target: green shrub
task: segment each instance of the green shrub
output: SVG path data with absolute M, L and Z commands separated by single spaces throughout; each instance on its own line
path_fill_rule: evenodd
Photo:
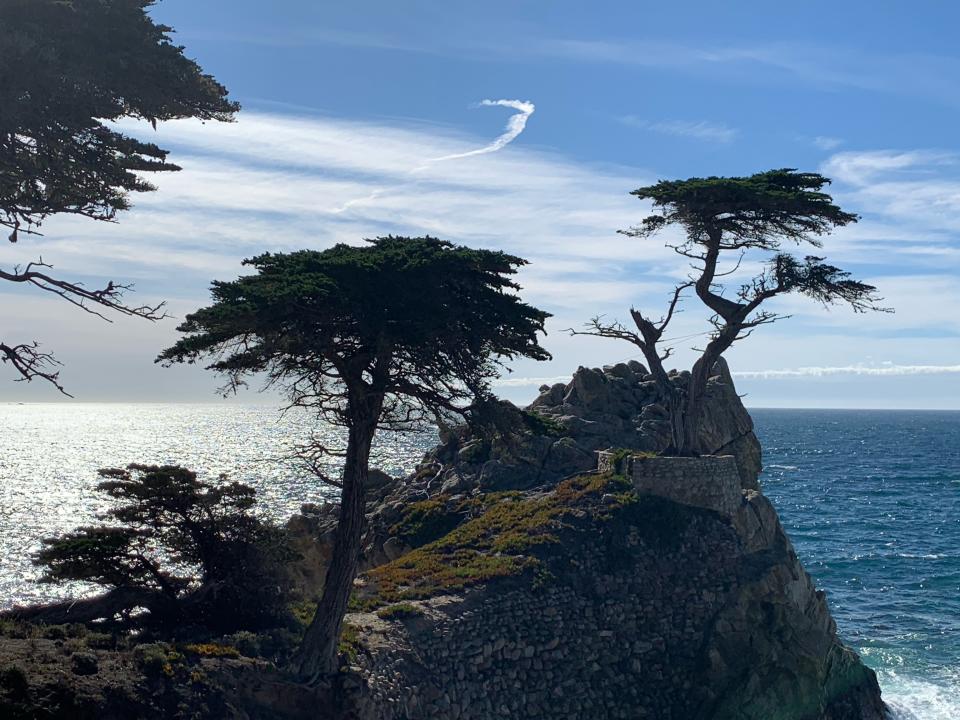
M 260 657 L 262 653 L 261 637 L 254 633 L 249 631 L 240 631 L 223 638 L 225 644 L 230 645 L 236 648 L 238 652 L 247 657 Z
M 27 698 L 29 694 L 29 682 L 26 673 L 21 667 L 14 665 L 8 665 L 0 670 L 0 689 L 12 700 L 16 702 Z
M 563 437 L 569 434 L 565 426 L 552 417 L 540 414 L 535 411 L 531 411 L 523 410 L 522 415 L 526 428 L 537 435 L 552 437 Z
M 392 605 L 379 609 L 376 613 L 379 618 L 386 620 L 400 620 L 406 618 L 416 617 L 424 615 L 422 609 L 409 603 L 401 603 Z
M 344 621 L 342 627 L 338 650 L 341 655 L 347 658 L 349 662 L 355 663 L 362 648 L 359 635 L 359 628 Z
M 188 643 L 179 647 L 185 654 L 202 658 L 234 658 L 239 657 L 240 653 L 235 646 L 218 643 Z
M 449 495 L 443 494 L 425 500 L 412 503 L 404 507 L 401 512 L 401 519 L 387 531 L 411 547 L 418 547 L 441 537 L 456 527 L 463 519 L 463 513 L 455 509 L 448 508 Z
M 147 676 L 173 678 L 184 663 L 185 658 L 166 643 L 149 643 L 136 646 L 133 651 L 133 657 L 135 662 Z
M 621 504 L 634 499 L 625 478 L 603 474 L 594 474 L 576 477 L 562 482 L 551 492 L 540 496 L 526 497 L 519 493 L 503 493 L 468 502 L 480 515 L 458 526 L 446 535 L 368 573 L 371 588 L 354 602 L 353 608 L 372 610 L 387 604 L 426 598 L 498 578 L 517 576 L 541 566 L 535 551 L 538 547 L 558 542 L 560 532 L 577 516 L 586 514 L 596 519 L 605 518 Z M 615 505 L 600 505 L 602 494 L 620 493 Z

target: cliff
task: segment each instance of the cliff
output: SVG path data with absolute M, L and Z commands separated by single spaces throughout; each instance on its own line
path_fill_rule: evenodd
M 596 451 L 607 448 L 660 449 L 662 411 L 641 365 L 632 364 L 598 370 L 580 369 L 570 383 L 546 388 L 522 416 L 527 430 L 494 440 L 474 439 L 462 428 L 449 432 L 412 478 L 386 479 L 370 503 L 366 574 L 358 586 L 350 626 L 355 686 L 351 702 L 355 716 L 379 720 L 521 718 L 622 718 L 784 720 L 881 720 L 885 713 L 874 673 L 840 642 L 824 596 L 802 568 L 773 508 L 758 488 L 759 447 L 725 366 L 717 367 L 701 449 L 723 457 L 631 459 L 626 452 L 603 453 L 599 472 Z M 291 522 L 303 537 L 323 535 L 335 508 L 326 506 Z M 313 558 L 323 557 L 324 542 L 313 545 Z

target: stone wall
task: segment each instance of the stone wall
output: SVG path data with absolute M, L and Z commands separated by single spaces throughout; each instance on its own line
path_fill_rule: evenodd
M 615 468 L 630 477 L 637 492 L 643 495 L 654 495 L 687 505 L 716 511 L 727 517 L 733 517 L 742 503 L 740 479 L 735 458 L 730 456 L 677 457 L 661 456 L 655 457 L 629 456 L 621 460 L 625 468 Z M 601 471 L 614 470 L 614 462 L 617 458 L 616 454 L 602 451 L 599 455 L 599 467 Z

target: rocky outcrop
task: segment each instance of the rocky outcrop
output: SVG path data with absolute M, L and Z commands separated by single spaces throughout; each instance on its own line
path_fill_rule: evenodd
M 539 396 L 527 409 L 564 428 L 572 442 L 550 447 L 550 451 L 572 456 L 580 461 L 576 470 L 581 471 L 595 468 L 595 451 L 612 447 L 657 452 L 666 448 L 670 441 L 667 414 L 652 376 L 640 362 L 632 361 L 598 369 L 579 368 L 569 383 L 542 387 Z M 727 364 L 721 359 L 708 386 L 708 394 L 699 437 L 699 454 L 733 455 L 737 461 L 743 488 L 758 489 L 757 478 L 761 469 L 759 443 L 753 433 L 753 423 L 737 394 Z M 672 371 L 670 375 L 673 382 L 683 387 L 690 373 Z M 561 471 L 570 469 L 572 462 L 558 462 Z
M 363 648 L 357 660 L 369 686 L 362 715 L 373 720 L 485 720 L 493 718 L 724 720 L 883 720 L 884 710 L 874 674 L 840 643 L 824 598 L 800 564 L 770 503 L 757 491 L 744 491 L 735 508 L 696 507 L 641 493 L 631 502 L 602 491 L 580 498 L 556 526 L 566 528 L 556 542 L 538 546 L 536 570 L 401 606 L 405 611 L 350 615 L 347 621 L 361 630 Z
M 651 454 L 666 447 L 665 412 L 646 368 L 633 361 L 599 369 L 579 368 L 569 383 L 542 388 L 540 396 L 523 411 L 504 403 L 500 410 L 513 418 L 514 432 L 480 437 L 461 427 L 441 432 L 441 442 L 408 478 L 380 477 L 369 498 L 364 563 L 367 572 L 357 589 L 360 603 L 375 610 L 347 617 L 361 638 L 350 674 L 362 687 L 351 699 L 356 716 L 376 720 L 527 718 L 631 718 L 708 720 L 883 720 L 884 708 L 874 674 L 839 641 L 825 599 L 800 564 L 772 506 L 759 491 L 760 447 L 725 364 L 720 363 L 710 383 L 700 451 L 728 458 L 635 458 L 624 462 L 622 447 Z M 308 592 L 318 590 L 338 506 L 309 507 L 291 523 L 314 567 L 301 575 Z M 595 474 L 599 455 L 613 472 Z M 686 383 L 685 373 L 671 373 L 674 383 Z
M 512 431 L 478 438 L 463 426 L 441 432 L 441 445 L 426 455 L 412 476 L 392 479 L 374 470 L 368 497 L 368 521 L 362 567 L 369 568 L 388 562 L 412 547 L 392 529 L 403 520 L 404 510 L 412 504 L 439 497 L 459 505 L 463 498 L 481 493 L 551 487 L 564 478 L 597 468 L 597 452 L 615 447 L 654 452 L 664 449 L 670 440 L 664 421 L 666 414 L 651 376 L 642 364 L 632 361 L 596 369 L 580 367 L 568 383 L 542 387 L 540 395 L 524 410 L 504 402 L 500 409 Z M 709 384 L 699 445 L 703 454 L 726 454 L 735 457 L 742 488 L 757 489 L 761 453 L 750 416 L 739 399 L 725 361 L 719 362 Z M 321 505 L 307 505 L 288 523 L 295 547 L 305 559 L 293 569 L 300 588 L 309 594 L 319 592 L 332 546 L 339 505 L 328 503 Z M 670 372 L 675 383 L 684 384 L 689 373 Z

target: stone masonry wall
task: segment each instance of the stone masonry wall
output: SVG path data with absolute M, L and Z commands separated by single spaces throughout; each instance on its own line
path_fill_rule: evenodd
M 621 461 L 627 467 L 618 469 L 631 478 L 638 493 L 658 496 L 683 504 L 716 511 L 727 517 L 732 517 L 740 506 L 742 501 L 741 485 L 736 460 L 733 456 L 677 457 L 652 457 L 635 456 L 625 458 Z M 615 470 L 613 464 L 616 457 L 614 453 L 602 452 L 598 454 L 600 471 Z

